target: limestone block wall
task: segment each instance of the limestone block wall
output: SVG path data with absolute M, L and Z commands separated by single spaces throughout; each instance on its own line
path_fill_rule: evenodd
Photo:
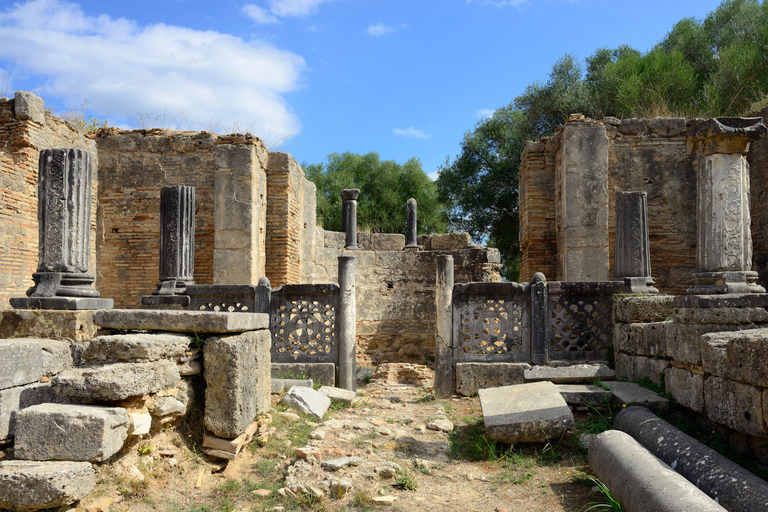
M 354 254 L 356 258 L 357 358 L 359 365 L 397 361 L 422 363 L 433 359 L 436 325 L 435 286 L 437 255 L 451 254 L 454 258 L 456 283 L 482 281 L 500 281 L 500 256 L 498 250 L 471 244 L 468 234 L 448 234 L 419 237 L 419 245 L 435 249 L 416 251 L 404 250 L 405 236 L 398 234 L 382 234 L 358 233 L 358 251 L 344 251 L 345 234 L 317 229 L 317 246 L 311 279 L 315 283 L 338 283 L 338 255 Z
M 718 303 L 706 308 L 682 307 L 669 296 L 652 297 L 633 297 L 618 300 L 614 307 L 614 345 L 617 376 L 632 380 L 646 378 L 664 387 L 679 404 L 703 414 L 711 421 L 728 427 L 741 434 L 763 440 L 755 443 L 764 444 L 768 439 L 768 381 L 765 376 L 764 368 L 768 341 L 768 310 L 751 302 L 748 296 L 736 307 L 724 307 Z
M 14 99 L 0 97 L 0 309 L 9 308 L 8 298 L 24 295 L 27 289 L 33 285 L 31 275 L 37 270 L 38 256 L 37 181 L 39 152 L 44 149 L 66 147 L 85 149 L 91 153 L 95 177 L 98 166 L 98 157 L 95 143 L 64 121 L 46 112 L 42 99 L 30 93 L 19 92 Z M 96 220 L 96 192 L 98 188 L 98 179 L 93 183 L 94 201 L 92 207 L 90 272 L 96 272 L 95 244 Z

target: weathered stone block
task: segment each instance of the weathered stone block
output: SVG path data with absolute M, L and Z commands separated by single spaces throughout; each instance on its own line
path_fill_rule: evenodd
M 70 345 L 67 341 L 63 341 L 47 339 L 38 339 L 37 342 L 40 346 L 42 350 L 43 360 L 43 371 L 44 375 L 49 376 L 55 375 L 73 366 L 72 350 Z
M 311 388 L 300 386 L 293 386 L 286 394 L 281 401 L 294 409 L 306 414 L 314 416 L 319 420 L 322 420 L 325 413 L 331 405 L 331 399 L 324 394 Z
M 674 327 L 669 330 L 669 339 L 667 343 L 667 353 L 675 361 L 697 365 L 701 365 L 701 336 L 706 333 L 726 331 L 730 331 L 734 330 L 734 326 L 730 325 L 708 324 L 681 324 L 673 323 Z
M 460 233 L 448 233 L 431 235 L 430 250 L 438 251 L 451 251 L 461 249 L 472 242 L 470 234 L 466 232 Z
M 674 296 L 660 295 L 654 296 L 639 296 L 625 297 L 616 301 L 614 305 L 614 322 L 619 323 L 634 323 L 661 322 L 671 318 L 674 307 Z
M 648 135 L 648 127 L 647 120 L 644 119 L 632 118 L 622 120 L 618 128 L 618 131 L 623 134 L 630 135 Z
M 138 363 L 117 363 L 100 366 L 73 368 L 65 371 L 53 378 L 51 382 L 57 396 L 66 398 L 74 402 L 87 403 L 98 401 L 123 400 L 130 397 L 141 396 L 174 387 L 181 381 L 177 365 L 173 362 L 166 360 Z
M 177 359 L 184 355 L 191 342 L 191 338 L 183 335 L 163 334 L 131 333 L 131 334 L 101 336 L 94 338 L 82 355 L 83 359 L 90 362 L 106 362 L 111 363 L 122 362 L 155 361 L 161 359 Z
M 606 382 L 604 384 L 610 391 L 613 396 L 613 401 L 621 406 L 643 406 L 656 411 L 668 409 L 669 401 L 665 398 L 661 397 L 655 393 L 634 383 L 628 382 Z
M 665 381 L 665 390 L 670 393 L 679 404 L 684 406 L 697 412 L 702 412 L 704 405 L 704 376 L 679 368 L 670 368 L 665 371 L 664 377 Z
M 269 328 L 269 315 L 257 313 L 218 312 L 196 311 L 149 310 L 122 310 L 114 309 L 95 311 L 94 316 L 94 323 L 103 327 L 127 330 L 139 330 L 177 332 L 196 334 L 225 333 L 250 331 L 254 330 L 265 329 Z
M 311 379 L 319 384 L 329 386 L 335 386 L 335 371 L 336 373 L 335 363 L 272 363 L 271 368 L 271 375 L 276 378 L 296 379 L 301 378 Z
M 94 488 L 96 481 L 95 471 L 89 462 L 45 462 L 14 460 L 12 461 L 0 461 L 0 507 L 15 510 L 35 510 L 69 505 L 85 497 Z
M 38 381 L 43 374 L 44 361 L 42 348 L 34 339 L 22 338 L 16 339 L 0 340 L 0 389 L 5 389 Z
M 568 366 L 559 367 L 543 366 L 534 366 L 528 370 L 524 370 L 524 374 L 525 380 L 529 382 L 542 381 L 547 381 L 555 383 L 564 383 L 591 382 L 597 379 L 615 379 L 615 371 L 603 364 L 579 364 Z
M 327 231 L 324 230 L 323 233 L 324 247 L 328 248 L 337 249 L 344 249 L 346 241 L 346 234 L 341 232 Z
M 14 115 L 20 120 L 29 120 L 41 124 L 45 124 L 45 113 L 44 100 L 40 97 L 28 91 L 16 91 L 14 97 Z
M 52 310 L 5 310 L 0 312 L 0 337 L 7 338 L 19 335 L 44 338 L 69 338 L 76 342 L 87 341 L 95 336 L 98 328 L 93 322 L 93 310 L 66 311 Z
M 479 389 L 491 388 L 524 383 L 525 379 L 524 372 L 532 367 L 526 363 L 455 363 L 456 393 L 466 396 L 471 396 L 477 393 Z
M 324 395 L 333 400 L 336 400 L 346 404 L 352 404 L 357 397 L 357 393 L 355 391 L 344 389 L 328 386 L 321 386 L 318 390 L 318 392 Z
M 674 308 L 673 313 L 674 322 L 682 324 L 725 324 L 736 325 L 743 324 L 764 323 L 768 322 L 768 310 L 760 307 L 743 307 L 741 308 L 714 307 L 710 308 Z
M 768 361 L 768 328 L 734 331 L 705 334 L 701 338 L 702 359 L 704 370 L 714 375 L 763 387 L 768 387 L 768 372 L 766 372 L 766 361 Z
M 600 405 L 605 404 L 611 395 L 610 392 L 600 387 L 592 385 L 568 384 L 560 384 L 555 387 L 567 403 L 572 405 L 585 404 Z
M 759 388 L 714 376 L 711 376 L 704 381 L 704 399 L 708 417 L 714 421 L 730 427 L 740 432 L 758 436 L 765 436 L 768 432 L 764 415 L 762 400 L 763 391 Z
M 185 405 L 174 397 L 168 396 L 163 397 L 154 397 L 147 402 L 147 408 L 151 415 L 157 417 L 162 418 L 168 416 L 181 416 L 185 414 L 186 409 Z
M 205 365 L 204 374 L 207 384 L 205 399 L 205 427 L 218 437 L 233 439 L 240 435 L 253 421 L 256 416 L 269 411 L 271 386 L 270 368 L 271 364 L 270 344 L 271 340 L 269 330 L 247 332 L 236 335 L 209 338 L 204 347 L 204 357 Z
M 50 383 L 33 383 L 33 384 L 0 390 L 0 441 L 8 439 L 14 435 L 15 431 L 15 422 L 18 411 L 34 405 L 45 403 L 55 402 L 56 400 L 52 389 Z
M 648 356 L 665 356 L 667 352 L 667 342 L 671 332 L 675 325 L 671 322 L 653 322 L 651 323 L 617 323 L 614 327 L 614 346 L 616 350 L 628 354 Z
M 566 431 L 573 428 L 574 422 L 572 413 L 554 384 L 550 382 L 531 383 L 478 390 L 487 435 L 491 438 L 505 443 L 530 442 L 544 442 L 558 438 Z
M 371 236 L 371 250 L 398 251 L 403 250 L 405 243 L 405 236 L 401 234 L 379 233 L 373 233 Z
M 685 134 L 687 129 L 685 118 L 676 118 L 656 117 L 648 121 L 648 127 L 652 134 L 662 137 L 680 136 Z
M 663 384 L 664 380 L 663 373 L 670 365 L 670 360 L 658 359 L 621 353 L 615 354 L 616 371 L 616 375 L 620 377 L 625 377 L 630 380 L 646 378 L 659 385 Z
M 125 409 L 117 407 L 104 407 L 83 405 L 41 404 L 24 409 L 17 414 L 14 453 L 16 457 L 26 460 L 51 460 L 104 461 L 119 451 L 126 439 L 130 420 Z

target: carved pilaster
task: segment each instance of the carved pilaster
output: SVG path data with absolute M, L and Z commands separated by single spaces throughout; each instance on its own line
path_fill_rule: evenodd
M 653 285 L 654 281 L 651 275 L 647 213 L 647 192 L 616 192 L 616 220 L 614 262 L 614 280 L 623 281 L 628 290 L 633 293 L 647 293 L 654 294 L 659 292 Z

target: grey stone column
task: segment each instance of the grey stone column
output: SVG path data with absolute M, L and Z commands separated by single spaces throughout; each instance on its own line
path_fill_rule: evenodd
M 623 281 L 627 290 L 632 293 L 658 294 L 658 290 L 653 286 L 654 280 L 651 276 L 647 213 L 647 192 L 620 192 L 616 191 L 615 219 L 614 276 L 614 281 Z
M 533 277 L 530 290 L 531 296 L 531 333 L 530 337 L 531 345 L 531 360 L 533 364 L 540 365 L 547 365 L 549 362 L 549 342 L 548 331 L 549 321 L 548 298 L 548 291 L 546 279 L 543 273 L 537 272 Z
M 414 198 L 410 198 L 407 202 L 407 214 L 406 237 L 406 248 L 418 248 L 417 235 L 417 203 Z
M 356 304 L 355 281 L 355 256 L 339 256 L 338 261 L 339 295 L 339 308 L 337 316 L 337 330 L 339 349 L 339 387 L 350 390 L 356 390 Z
M 92 186 L 92 169 L 90 153 L 80 149 L 48 149 L 41 151 L 39 159 L 38 199 L 39 243 L 39 261 L 37 271 L 33 276 L 34 286 L 28 290 L 26 298 L 12 298 L 10 302 L 15 309 L 97 309 L 112 308 L 112 299 L 99 299 L 99 292 L 91 287 L 96 277 L 89 273 Z
M 266 277 L 260 277 L 256 291 L 254 312 L 270 314 L 271 304 L 271 298 L 272 290 L 270 280 Z
M 195 200 L 195 187 L 175 185 L 162 188 L 160 200 L 160 241 L 159 282 L 152 295 L 142 297 L 142 304 L 147 305 L 172 304 L 189 304 L 189 298 L 186 294 L 186 286 L 193 284 L 194 262 Z
M 765 289 L 756 283 L 758 273 L 751 270 L 752 250 L 749 195 L 749 174 L 746 156 L 750 142 L 763 136 L 767 130 L 761 118 L 715 118 L 696 124 L 688 131 L 688 149 L 698 152 L 697 181 L 697 272 L 693 274 L 694 284 L 686 292 L 694 295 L 764 293 Z
M 436 282 L 436 306 L 437 328 L 435 342 L 435 370 L 434 393 L 436 398 L 448 398 L 455 392 L 455 383 L 453 355 L 452 322 L 452 298 L 454 283 L 454 257 L 449 255 L 437 257 Z
M 356 201 L 360 193 L 360 189 L 345 189 L 340 192 L 343 202 L 342 209 L 344 217 L 342 222 L 346 235 L 346 242 L 345 249 L 350 250 L 357 250 L 357 203 Z

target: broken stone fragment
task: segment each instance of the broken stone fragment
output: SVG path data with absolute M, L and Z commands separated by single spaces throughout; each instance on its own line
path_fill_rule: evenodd
M 46 462 L 15 460 L 0 462 L 0 507 L 15 510 L 35 510 L 69 505 L 85 497 L 93 488 L 96 482 L 95 471 L 89 462 Z
M 299 386 L 293 386 L 286 394 L 281 401 L 291 407 L 303 413 L 312 415 L 322 420 L 324 415 L 330 406 L 331 402 L 330 398 L 319 392 L 313 389 Z

